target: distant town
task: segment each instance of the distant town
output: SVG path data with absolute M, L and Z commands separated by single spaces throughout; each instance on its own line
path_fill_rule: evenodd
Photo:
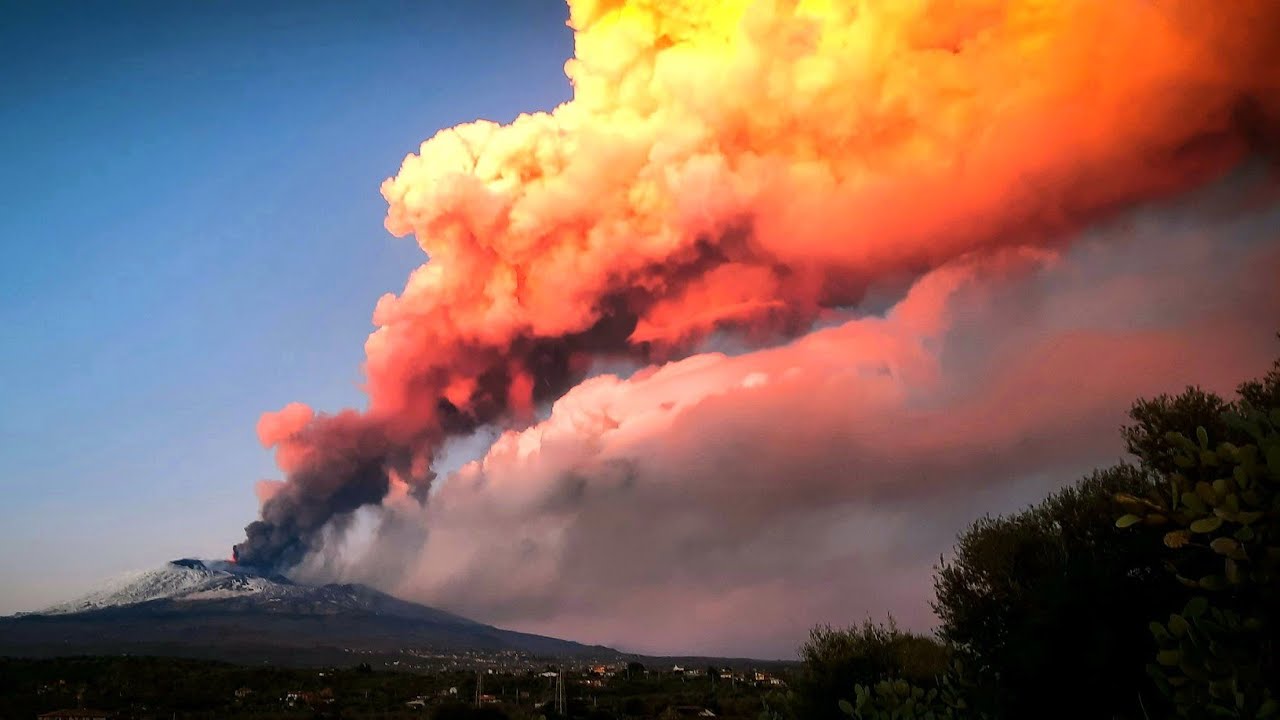
M 141 720 L 145 718 L 423 718 L 690 717 L 755 718 L 772 703 L 780 705 L 794 669 L 794 664 L 740 661 L 701 664 L 618 659 L 557 661 L 508 652 L 486 654 L 478 652 L 434 653 L 407 650 L 404 659 L 379 658 L 345 667 L 303 668 L 255 667 L 200 660 L 182 660 L 132 656 L 63 658 L 43 660 L 0 660 L 0 718 Z

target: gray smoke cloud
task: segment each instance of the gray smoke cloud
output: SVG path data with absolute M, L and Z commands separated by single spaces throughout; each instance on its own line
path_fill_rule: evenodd
M 1077 240 L 1062 254 L 1024 251 L 951 265 L 924 277 L 884 315 L 854 318 L 781 347 L 729 356 L 706 354 L 623 378 L 596 376 L 558 400 L 545 422 L 500 438 L 483 459 L 446 478 L 426 508 L 390 497 L 371 519 L 421 531 L 414 539 L 370 537 L 360 549 L 303 564 L 319 575 L 373 582 L 402 595 L 514 627 L 646 651 L 791 656 L 807 628 L 817 622 L 847 623 L 892 612 L 912 628 L 930 628 L 931 568 L 967 523 L 984 513 L 1014 510 L 1122 455 L 1118 431 L 1131 400 L 1197 383 L 1223 392 L 1262 371 L 1278 351 L 1273 336 L 1280 313 L 1280 210 L 1245 207 L 1271 186 L 1248 173 L 1185 202 L 1141 210 Z

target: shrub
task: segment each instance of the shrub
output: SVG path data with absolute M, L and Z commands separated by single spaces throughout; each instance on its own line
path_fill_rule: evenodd
M 871 684 L 884 677 L 902 678 L 916 684 L 932 688 L 936 677 L 946 670 L 949 652 L 938 641 L 930 637 L 901 630 L 891 617 L 884 625 L 867 620 L 862 625 L 838 630 L 827 626 L 814 628 L 800 653 L 805 665 L 793 693 L 794 715 L 807 719 L 842 718 L 839 706 L 840 700 L 849 696 L 851 687 L 855 682 Z
M 1146 668 L 1155 685 L 1172 701 L 1181 717 L 1271 717 L 1280 714 L 1280 670 L 1276 662 L 1277 628 L 1273 616 L 1280 599 L 1280 409 L 1280 361 L 1266 378 L 1241 385 L 1239 402 L 1224 406 L 1211 431 L 1204 425 L 1197 426 L 1193 437 L 1173 429 L 1165 432 L 1162 443 L 1148 442 L 1145 447 L 1164 467 L 1163 482 L 1143 494 L 1119 493 L 1115 499 L 1126 511 L 1115 524 L 1145 538 L 1158 532 L 1168 572 L 1197 595 L 1165 622 L 1151 622 L 1149 628 L 1158 645 L 1154 661 Z

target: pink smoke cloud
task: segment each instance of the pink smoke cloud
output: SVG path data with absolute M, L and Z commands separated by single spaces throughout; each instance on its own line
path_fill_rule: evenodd
M 1263 368 L 1275 351 L 1271 327 L 1280 315 L 1280 239 L 1275 211 L 1244 215 L 1212 212 L 1240 186 L 1234 181 L 1195 201 L 1150 211 L 1085 237 L 1064 253 L 1019 249 L 953 262 L 920 278 L 886 315 L 857 317 L 779 347 L 730 356 L 711 352 L 644 369 L 628 377 L 597 375 L 557 399 L 547 418 L 525 430 L 505 432 L 482 458 L 448 477 L 426 506 L 390 500 L 382 509 L 388 526 L 404 522 L 423 531 L 414 541 L 378 542 L 326 569 L 331 575 L 376 582 L 404 595 L 518 628 L 657 653 L 693 652 L 790 656 L 807 628 L 817 622 L 846 623 L 891 612 L 913 627 L 929 628 L 930 569 L 963 525 L 985 512 L 1013 509 L 1122 454 L 1117 430 L 1132 399 L 1197 383 L 1224 391 Z M 365 559 L 391 554 L 399 560 L 371 569 Z

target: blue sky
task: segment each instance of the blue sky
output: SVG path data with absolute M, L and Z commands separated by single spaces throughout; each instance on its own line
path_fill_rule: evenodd
M 573 45 L 564 6 L 553 0 L 504 0 L 497 2 L 121 3 L 30 2 L 10 4 L 0 28 L 0 140 L 4 160 L 0 165 L 0 319 L 5 331 L 0 363 L 0 614 L 35 608 L 77 592 L 105 576 L 185 555 L 224 555 L 256 512 L 253 483 L 274 474 L 270 456 L 258 444 L 253 429 L 259 413 L 301 399 L 322 410 L 361 404 L 359 365 L 373 304 L 383 292 L 396 291 L 423 257 L 411 239 L 394 239 L 381 227 L 385 206 L 377 187 L 419 143 L 440 128 L 479 118 L 507 121 L 520 112 L 552 108 L 571 94 L 561 68 Z

